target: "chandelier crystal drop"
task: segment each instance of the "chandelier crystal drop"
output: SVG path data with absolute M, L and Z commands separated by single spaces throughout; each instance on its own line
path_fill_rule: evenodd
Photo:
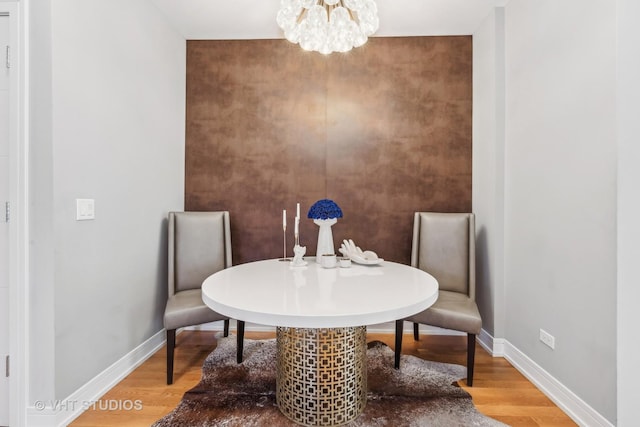
M 376 4 L 374 0 L 281 0 L 281 7 L 277 15 L 277 23 L 284 32 L 285 38 L 293 43 L 299 43 L 302 48 L 309 51 L 317 51 L 324 54 L 335 52 L 346 52 L 365 43 L 368 37 L 377 31 L 379 22 Z

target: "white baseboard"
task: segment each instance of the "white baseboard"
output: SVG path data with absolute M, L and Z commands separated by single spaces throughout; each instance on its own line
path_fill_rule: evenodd
M 480 336 L 479 343 L 491 354 L 495 357 L 503 357 L 530 381 L 580 426 L 597 427 L 614 427 L 611 423 L 574 393 L 527 356 L 505 339 L 496 339 L 482 329 Z
M 488 353 L 494 357 L 504 357 L 504 350 L 505 340 L 499 338 L 497 339 L 491 336 L 486 330 L 482 329 L 478 337 L 477 341 Z
M 130 409 L 134 410 L 142 402 L 130 401 L 100 401 L 101 397 L 114 386 L 160 349 L 165 342 L 165 331 L 161 330 L 148 339 L 88 382 L 65 399 L 33 402 L 27 409 L 27 425 L 35 427 L 67 426 L 85 410 L 92 406 L 106 410 L 118 408 Z

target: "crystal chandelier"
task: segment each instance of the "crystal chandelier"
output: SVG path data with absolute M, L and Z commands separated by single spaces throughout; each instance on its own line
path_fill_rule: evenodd
M 363 45 L 369 36 L 377 31 L 379 24 L 375 0 L 281 0 L 281 8 L 277 15 L 277 23 L 283 29 L 286 39 L 293 43 L 299 43 L 302 48 L 309 51 L 317 51 L 324 54 L 328 54 L 332 52 L 345 52 Z

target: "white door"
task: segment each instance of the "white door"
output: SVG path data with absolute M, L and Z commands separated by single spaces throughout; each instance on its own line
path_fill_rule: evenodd
M 7 375 L 9 348 L 9 227 L 6 216 L 6 204 L 9 200 L 9 75 L 9 69 L 7 65 L 7 47 L 9 43 L 9 15 L 0 15 L 0 426 L 9 426 L 9 379 Z

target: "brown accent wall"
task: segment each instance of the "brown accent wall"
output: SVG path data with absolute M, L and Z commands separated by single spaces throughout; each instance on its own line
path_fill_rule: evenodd
M 318 229 L 305 215 L 312 204 L 321 198 L 332 198 L 345 213 L 332 230 L 337 251 L 343 238 L 352 238 L 361 248 L 375 250 L 382 258 L 405 263 L 410 261 L 413 212 L 418 211 L 462 212 L 471 210 L 472 45 L 471 36 L 447 37 L 374 38 L 365 45 L 346 54 L 324 55 L 306 52 L 284 40 L 220 41 L 187 41 L 187 90 L 185 210 L 230 210 L 234 264 L 282 256 L 282 209 L 288 209 L 288 255 L 292 256 L 293 224 L 296 202 L 302 206 L 301 243 L 314 255 Z

